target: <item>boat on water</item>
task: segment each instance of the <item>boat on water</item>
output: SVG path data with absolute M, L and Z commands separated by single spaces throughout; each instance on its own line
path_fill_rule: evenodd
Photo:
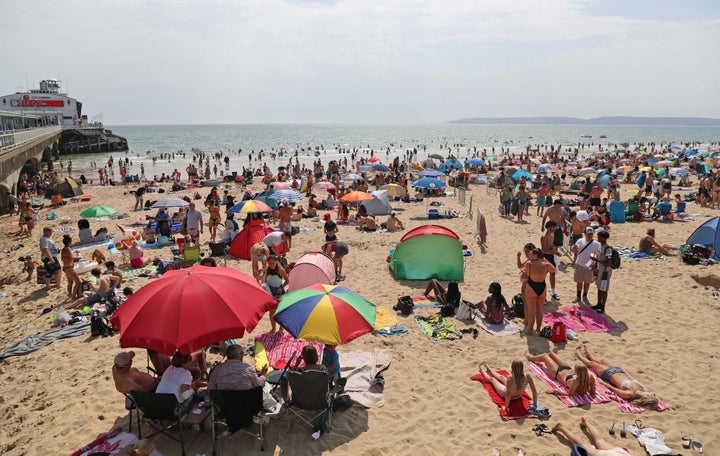
M 592 135 L 582 135 L 581 138 L 592 138 Z
M 606 139 L 607 137 L 607 135 L 603 134 L 602 136 L 601 134 L 599 138 L 602 139 Z

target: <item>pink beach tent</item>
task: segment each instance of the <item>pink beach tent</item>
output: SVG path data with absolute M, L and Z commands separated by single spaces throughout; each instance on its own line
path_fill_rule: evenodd
M 336 274 L 335 263 L 333 259 L 322 251 L 316 250 L 311 250 L 302 256 L 296 263 L 289 273 L 289 277 L 288 292 L 298 290 L 316 284 L 323 284 L 334 285 L 336 282 Z

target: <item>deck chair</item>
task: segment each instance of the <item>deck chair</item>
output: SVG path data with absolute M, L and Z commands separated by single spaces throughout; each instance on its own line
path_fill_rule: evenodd
M 287 431 L 289 431 L 294 415 L 301 419 L 305 424 L 316 430 L 329 431 L 332 424 L 332 403 L 338 393 L 342 390 L 342 386 L 338 385 L 330 389 L 330 377 L 326 371 L 313 370 L 301 371 L 287 371 L 287 379 L 292 392 L 287 404 Z M 310 418 L 306 418 L 307 412 L 311 412 Z
M 184 440 L 182 430 L 182 422 L 190 411 L 190 408 L 182 409 L 174 394 L 162 394 L 149 392 L 145 392 L 134 390 L 130 394 L 134 401 L 137 408 L 138 436 L 142 440 L 141 426 L 141 421 L 147 421 L 149 426 L 156 431 L 145 438 L 149 438 L 159 433 L 161 433 L 173 440 L 180 443 L 182 455 L 185 456 Z M 168 431 L 177 424 L 178 428 L 178 435 L 177 437 Z
M 657 205 L 657 216 L 663 220 L 670 220 L 670 215 L 672 211 L 672 207 L 671 203 L 667 202 L 662 202 Z
M 210 251 L 210 257 L 219 257 L 223 258 L 224 265 L 227 266 L 227 253 L 229 249 L 228 244 L 224 242 L 220 242 L 216 243 L 209 243 Z
M 195 245 L 197 246 L 184 247 L 183 252 L 183 267 L 188 267 L 193 265 L 198 262 L 199 262 L 200 258 L 200 245 Z
M 171 221 L 168 219 L 161 219 L 156 221 L 158 235 L 161 236 L 171 237 Z
M 260 449 L 264 452 L 264 439 L 263 428 L 264 424 L 263 409 L 263 386 L 247 390 L 210 390 L 212 428 L 213 456 L 217 454 L 216 446 L 217 442 L 223 435 L 216 435 L 216 424 L 226 427 L 231 438 L 236 432 L 242 432 L 251 435 L 260 441 Z M 258 423 L 259 429 L 257 433 L 247 429 L 254 423 Z
M 628 203 L 626 211 L 626 220 L 635 220 L 636 218 L 640 213 L 639 207 L 639 203 L 638 201 L 630 200 Z

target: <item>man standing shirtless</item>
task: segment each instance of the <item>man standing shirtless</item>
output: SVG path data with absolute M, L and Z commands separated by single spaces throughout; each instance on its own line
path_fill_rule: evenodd
M 555 271 L 558 265 L 555 260 L 555 255 L 558 254 L 558 247 L 554 245 L 554 234 L 559 228 L 554 221 L 550 220 L 544 226 L 547 230 L 545 234 L 541 238 L 541 249 L 544 257 L 549 263 L 555 267 L 554 271 L 549 273 L 551 289 L 551 296 L 553 300 L 559 300 L 559 296 L 557 294 L 555 289 L 556 277 Z
M 553 245 L 559 250 L 563 245 L 564 238 L 562 233 L 567 232 L 567 226 L 565 218 L 565 214 L 562 205 L 562 200 L 559 198 L 554 201 L 553 207 L 549 208 L 543 217 L 541 224 L 541 231 L 545 230 L 546 219 L 555 222 L 557 227 L 554 233 Z

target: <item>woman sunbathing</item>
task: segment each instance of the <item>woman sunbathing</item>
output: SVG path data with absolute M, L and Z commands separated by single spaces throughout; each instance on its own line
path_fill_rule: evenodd
M 574 369 L 570 367 L 568 363 L 560 358 L 557 354 L 550 352 L 537 355 L 532 355 L 526 352 L 526 358 L 532 362 L 543 362 L 548 370 L 554 378 L 568 388 L 568 392 L 556 389 L 549 390 L 547 393 L 557 395 L 572 396 L 576 394 L 580 395 L 588 393 L 595 394 L 596 390 L 596 386 L 594 377 L 590 375 L 585 365 L 576 365 Z
M 577 347 L 577 357 L 584 365 L 598 373 L 601 382 L 609 389 L 622 398 L 629 401 L 635 405 L 643 408 L 656 410 L 658 406 L 658 398 L 656 393 L 648 391 L 646 387 L 625 372 L 622 368 L 615 366 L 609 361 L 592 354 L 585 346 Z
M 514 360 L 511 366 L 511 377 L 505 377 L 491 370 L 485 362 L 480 363 L 479 368 L 484 379 L 491 383 L 497 394 L 505 399 L 505 410 L 508 411 L 512 400 L 521 399 L 523 393 L 529 385 L 533 394 L 533 405 L 537 407 L 537 392 L 532 378 L 529 373 L 524 373 L 524 365 L 522 361 Z
M 601 434 L 596 427 L 591 424 L 586 418 L 582 418 L 580 426 L 588 431 L 594 447 L 584 447 L 590 456 L 630 456 L 630 453 L 623 448 L 614 446 L 603 438 Z M 561 423 L 557 423 L 551 430 L 562 435 L 571 443 L 577 445 L 582 445 L 581 441 Z

